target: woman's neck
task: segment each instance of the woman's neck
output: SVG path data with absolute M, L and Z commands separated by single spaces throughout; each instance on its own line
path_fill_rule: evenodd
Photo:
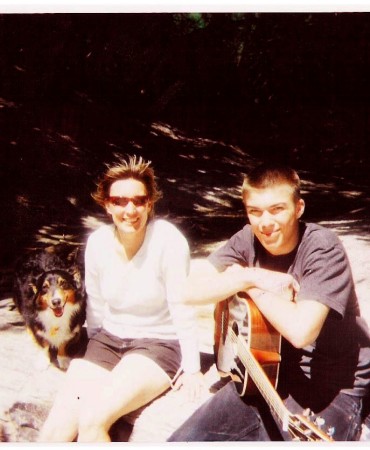
M 124 253 L 126 259 L 129 261 L 134 257 L 141 247 L 144 241 L 146 233 L 146 227 L 138 233 L 120 233 L 116 227 L 116 236 Z

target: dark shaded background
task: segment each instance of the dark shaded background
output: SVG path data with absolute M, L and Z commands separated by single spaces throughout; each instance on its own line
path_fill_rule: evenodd
M 141 155 L 153 161 L 164 196 L 157 208 L 158 213 L 174 221 L 188 237 L 193 253 L 198 254 L 201 243 L 224 239 L 239 229 L 245 220 L 239 193 L 243 174 L 260 161 L 273 160 L 289 163 L 300 171 L 308 204 L 306 220 L 350 220 L 348 232 L 360 230 L 366 240 L 369 236 L 370 13 L 171 14 L 167 13 L 137 14 L 95 14 L 0 14 L 0 174 L 1 178 L 0 203 L 1 212 L 0 235 L 1 295 L 8 294 L 14 261 L 23 251 L 63 240 L 83 246 L 94 218 L 104 219 L 104 215 L 89 197 L 96 178 L 104 169 L 104 164 L 125 153 Z

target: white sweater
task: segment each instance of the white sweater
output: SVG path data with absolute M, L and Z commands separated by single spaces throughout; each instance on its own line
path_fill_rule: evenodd
M 128 262 L 123 258 L 121 245 L 116 237 L 114 225 L 104 225 L 89 235 L 85 255 L 85 279 L 87 295 L 87 329 L 89 337 L 102 328 L 121 338 L 142 338 L 179 339 L 182 355 L 182 367 L 185 372 L 195 373 L 200 369 L 200 362 L 197 335 L 195 308 L 181 304 L 179 288 L 188 274 L 190 259 L 189 247 L 185 238 L 175 226 L 162 219 L 149 222 L 143 244 L 132 260 Z

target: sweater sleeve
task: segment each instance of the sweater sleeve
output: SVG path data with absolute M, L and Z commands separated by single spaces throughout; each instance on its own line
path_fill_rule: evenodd
M 87 333 L 89 338 L 98 332 L 102 326 L 104 307 L 104 302 L 101 296 L 99 285 L 98 257 L 99 251 L 98 241 L 91 235 L 88 240 L 85 252 L 85 282 L 87 297 L 86 317 L 87 329 Z
M 182 286 L 188 274 L 190 262 L 190 254 L 188 244 L 185 238 L 180 234 L 173 239 L 167 240 L 163 261 L 163 269 L 167 299 L 171 316 L 179 339 L 182 355 L 182 368 L 185 372 L 194 373 L 200 371 L 200 358 L 197 331 L 197 321 L 195 308 L 191 306 L 182 304 L 181 299 L 180 286 Z

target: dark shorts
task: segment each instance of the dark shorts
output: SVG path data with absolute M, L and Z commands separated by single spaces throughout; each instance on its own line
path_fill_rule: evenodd
M 89 341 L 84 359 L 94 363 L 108 370 L 112 370 L 120 361 L 124 355 L 132 353 L 144 355 L 159 365 L 168 375 L 172 379 L 180 368 L 181 362 L 181 352 L 178 340 L 167 340 L 150 338 L 128 339 L 122 339 L 113 335 L 105 330 L 102 330 L 92 337 Z

